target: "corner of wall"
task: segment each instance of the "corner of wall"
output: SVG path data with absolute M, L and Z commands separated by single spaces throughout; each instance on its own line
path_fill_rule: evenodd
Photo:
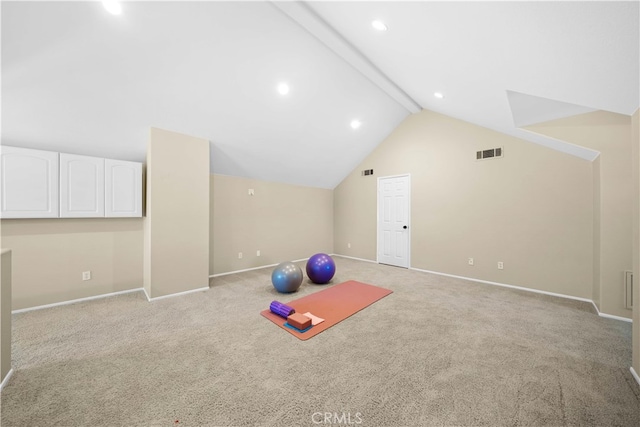
M 592 294 L 591 299 L 598 310 L 602 309 L 600 303 L 601 281 L 601 196 L 601 184 L 600 157 L 598 156 L 592 163 L 593 193 L 593 255 Z
M 210 214 L 209 207 L 210 145 L 208 140 L 161 129 L 151 128 L 147 152 L 147 168 L 146 181 L 147 209 L 144 221 L 144 288 L 150 298 L 154 298 L 209 287 L 209 232 Z
M 633 175 L 633 189 L 632 193 L 633 209 L 633 226 L 632 241 L 633 263 L 633 274 L 635 278 L 640 278 L 640 108 L 632 115 L 631 136 Z M 632 332 L 632 368 L 634 373 L 640 373 L 640 280 L 633 280 L 633 308 L 632 317 L 633 321 Z M 640 385 L 640 381 L 636 374 L 635 378 Z

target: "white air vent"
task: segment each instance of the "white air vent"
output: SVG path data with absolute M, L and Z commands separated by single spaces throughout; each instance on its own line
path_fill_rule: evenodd
M 624 282 L 624 295 L 625 299 L 624 300 L 625 308 L 629 309 L 633 309 L 633 273 L 630 271 L 625 271 Z
M 502 146 L 497 148 L 490 149 L 478 151 L 476 153 L 476 160 L 481 160 L 499 158 L 503 157 L 503 150 Z

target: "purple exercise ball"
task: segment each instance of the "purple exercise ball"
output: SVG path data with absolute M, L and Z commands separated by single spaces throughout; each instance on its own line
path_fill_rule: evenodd
M 310 257 L 306 265 L 306 273 L 312 282 L 318 284 L 327 284 L 333 277 L 336 270 L 335 261 L 328 255 L 321 252 Z

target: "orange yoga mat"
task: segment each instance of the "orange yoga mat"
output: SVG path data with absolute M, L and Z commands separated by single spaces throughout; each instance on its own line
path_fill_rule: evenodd
M 351 280 L 331 287 L 301 298 L 285 303 L 295 309 L 296 313 L 304 313 L 309 312 L 318 317 L 325 319 L 322 323 L 315 325 L 305 332 L 300 332 L 285 326 L 286 319 L 273 313 L 269 309 L 263 310 L 260 314 L 291 334 L 302 340 L 306 340 L 318 334 L 393 292 L 390 290 Z

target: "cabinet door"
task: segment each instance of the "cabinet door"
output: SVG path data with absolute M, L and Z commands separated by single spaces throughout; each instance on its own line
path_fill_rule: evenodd
M 105 213 L 107 217 L 142 217 L 142 163 L 107 159 L 105 159 Z
M 60 217 L 70 218 L 75 217 L 104 217 L 104 159 L 102 158 L 60 153 Z
M 0 146 L 0 218 L 53 218 L 58 217 L 58 152 L 52 152 L 6 146 Z

